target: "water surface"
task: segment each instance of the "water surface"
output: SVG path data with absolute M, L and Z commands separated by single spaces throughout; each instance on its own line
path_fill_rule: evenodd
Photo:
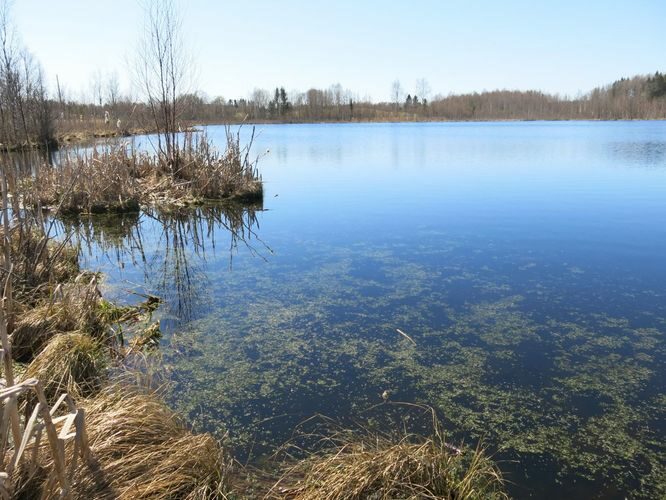
M 394 424 L 396 405 L 380 405 L 382 391 L 390 391 L 390 401 L 426 404 L 438 410 L 452 442 L 485 443 L 496 453 L 517 497 L 588 498 L 660 497 L 666 494 L 665 352 L 666 306 L 666 122 L 529 122 L 523 123 L 295 125 L 261 125 L 255 147 L 265 183 L 264 210 L 201 210 L 188 214 L 144 213 L 136 217 L 94 219 L 88 231 L 84 265 L 107 272 L 106 295 L 128 301 L 127 289 L 161 294 L 167 301 L 160 311 L 165 335 L 162 346 L 172 383 L 171 403 L 200 429 L 228 436 L 242 459 L 257 460 L 288 439 L 297 423 L 319 412 L 344 422 L 359 421 L 385 429 Z M 223 128 L 210 127 L 209 136 L 223 145 Z M 395 331 L 406 331 L 415 345 Z

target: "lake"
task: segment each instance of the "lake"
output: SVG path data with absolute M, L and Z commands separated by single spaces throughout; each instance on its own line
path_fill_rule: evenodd
M 399 402 L 430 406 L 438 412 L 452 444 L 486 445 L 508 477 L 511 493 L 520 498 L 655 498 L 666 494 L 666 260 L 666 122 L 520 122 L 476 123 L 259 125 L 254 148 L 265 183 L 264 207 L 243 210 L 201 209 L 186 214 L 149 211 L 136 216 L 96 217 L 79 225 L 83 266 L 106 273 L 104 294 L 121 302 L 140 300 L 127 290 L 153 293 L 166 298 L 158 313 L 164 333 L 161 348 L 170 385 L 168 401 L 200 430 L 226 436 L 241 461 L 258 462 L 290 438 L 296 426 L 319 413 L 346 425 L 364 425 L 384 431 L 421 427 L 420 409 Z M 224 127 L 208 127 L 208 135 L 224 145 Z

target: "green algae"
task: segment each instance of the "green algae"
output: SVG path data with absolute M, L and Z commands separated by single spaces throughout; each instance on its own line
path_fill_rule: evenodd
M 187 414 L 208 414 L 202 402 L 219 414 L 219 425 L 229 430 L 236 446 L 276 446 L 284 434 L 261 427 L 267 419 L 285 420 L 291 408 L 299 408 L 298 399 L 329 401 L 341 392 L 340 406 L 350 413 L 362 414 L 364 409 L 378 403 L 382 389 L 407 401 L 430 404 L 444 417 L 452 434 L 468 440 L 483 440 L 508 457 L 520 460 L 549 456 L 556 460 L 560 481 L 569 475 L 634 491 L 634 495 L 647 497 L 664 492 L 664 448 L 656 431 L 640 427 L 647 421 L 664 421 L 663 405 L 645 405 L 638 395 L 648 388 L 657 375 L 655 348 L 663 355 L 663 340 L 658 328 L 631 328 L 631 321 L 599 315 L 583 325 L 551 319 L 545 324 L 536 320 L 523 308 L 524 296 L 509 293 L 503 298 L 451 307 L 437 292 L 426 287 L 438 275 L 411 262 L 402 267 L 387 255 L 390 267 L 383 270 L 395 287 L 369 299 L 356 291 L 366 284 L 354 279 L 349 257 L 323 264 L 311 273 L 301 273 L 298 280 L 281 284 L 282 298 L 263 295 L 260 287 L 272 284 L 255 280 L 255 292 L 261 298 L 249 298 L 252 305 L 241 313 L 238 304 L 230 305 L 189 326 L 202 356 L 175 362 L 179 380 L 186 370 L 200 384 L 177 402 Z M 506 287 L 478 286 L 481 296 L 506 293 Z M 535 356 L 538 350 L 544 364 L 532 368 L 534 377 L 529 378 L 529 358 Z M 395 327 L 404 328 L 415 340 L 416 346 L 394 334 Z M 433 329 L 433 310 L 439 310 L 447 326 Z M 326 411 L 327 404 L 312 405 L 312 411 Z M 436 300 L 423 303 L 424 295 Z M 512 369 L 520 374 L 511 378 Z

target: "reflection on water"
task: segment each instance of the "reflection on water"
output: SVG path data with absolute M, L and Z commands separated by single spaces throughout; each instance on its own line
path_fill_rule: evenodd
M 173 213 L 148 212 L 126 219 L 76 221 L 86 267 L 106 272 L 106 295 L 124 300 L 128 289 L 164 295 L 162 349 L 174 384 L 170 402 L 200 429 L 230 436 L 240 458 L 254 460 L 274 451 L 305 418 L 320 412 L 344 423 L 359 421 L 382 428 L 420 425 L 411 415 L 397 415 L 391 401 L 432 405 L 445 422 L 451 441 L 484 442 L 496 453 L 517 497 L 571 498 L 660 498 L 666 491 L 666 265 L 666 159 L 666 123 L 536 123 L 492 124 L 290 125 L 264 126 L 256 146 L 275 152 L 263 160 L 267 210 L 200 209 Z M 390 393 L 390 403 L 382 404 L 382 392 Z M 396 332 L 405 331 L 416 345 Z M 210 128 L 212 138 L 224 131 Z
M 125 290 L 156 295 L 164 300 L 163 314 L 174 324 L 182 324 L 195 318 L 201 306 L 197 298 L 205 295 L 209 283 L 205 268 L 207 253 L 216 252 L 219 246 L 229 241 L 224 249 L 228 257 L 228 266 L 232 268 L 234 255 L 240 244 L 253 254 L 263 258 L 264 253 L 270 253 L 270 249 L 259 237 L 257 215 L 260 206 L 244 207 L 233 205 L 221 205 L 167 210 L 147 209 L 141 212 L 118 215 L 94 215 L 60 219 L 61 231 L 71 235 L 85 258 L 95 259 L 96 263 L 86 262 L 89 269 L 105 268 L 104 261 L 110 266 L 110 281 L 119 286 L 118 278 L 127 270 L 132 277 L 123 281 Z

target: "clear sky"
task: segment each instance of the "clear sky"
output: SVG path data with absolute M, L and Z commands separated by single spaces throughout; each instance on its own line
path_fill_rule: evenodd
M 391 83 L 398 78 L 406 92 L 413 92 L 417 78 L 427 78 L 433 95 L 497 89 L 534 89 L 572 95 L 623 77 L 666 70 L 666 0 L 532 0 L 410 0 L 182 0 L 181 8 L 184 36 L 196 63 L 196 88 L 210 96 L 247 97 L 254 87 L 270 89 L 280 85 L 290 89 L 325 88 L 336 82 L 374 100 L 389 100 Z M 139 0 L 14 0 L 13 17 L 25 45 L 40 60 L 52 85 L 57 75 L 73 97 L 90 90 L 91 76 L 97 71 L 118 73 L 124 91 L 130 86 L 129 69 L 142 25 L 142 11 Z

